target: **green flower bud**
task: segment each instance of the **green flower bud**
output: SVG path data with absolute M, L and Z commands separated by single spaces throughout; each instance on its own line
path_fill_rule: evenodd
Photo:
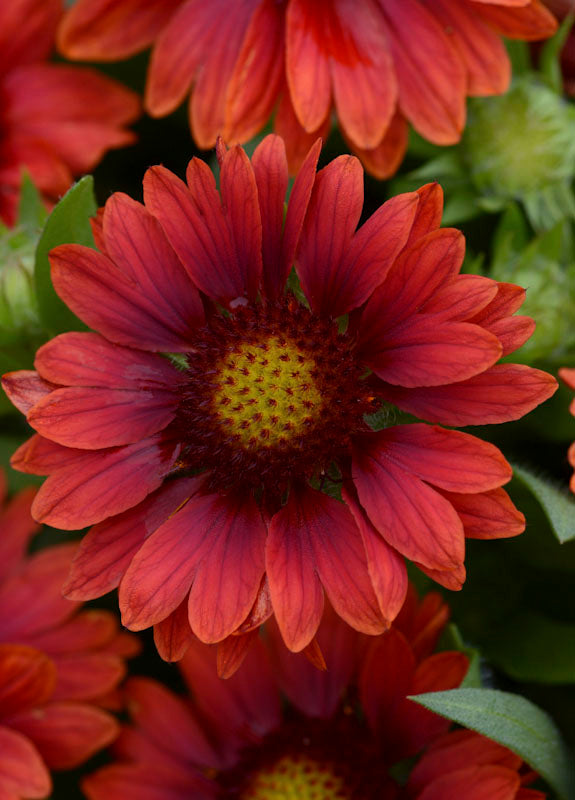
M 23 229 L 9 229 L 3 228 L 0 232 L 0 340 L 5 344 L 11 344 L 36 335 L 41 329 L 33 278 L 34 256 L 37 240 Z
M 506 95 L 472 100 L 469 105 L 469 118 L 463 142 L 463 152 L 471 180 L 487 201 L 515 199 L 522 201 L 534 227 L 546 229 L 565 216 L 575 216 L 575 200 L 568 185 L 575 174 L 575 108 L 541 82 L 532 74 L 518 81 Z

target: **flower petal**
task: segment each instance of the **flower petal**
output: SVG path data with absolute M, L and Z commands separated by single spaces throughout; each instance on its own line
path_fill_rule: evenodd
M 52 785 L 50 774 L 37 750 L 29 739 L 18 732 L 0 724 L 0 751 L 2 755 L 0 762 L 0 783 L 6 800 L 17 800 L 22 797 L 33 798 L 45 798 L 51 793 Z
M 317 174 L 311 199 L 297 254 L 297 269 L 303 290 L 313 310 L 317 313 L 333 316 L 341 314 L 342 299 L 340 293 L 342 262 L 360 218 L 363 204 L 363 172 L 360 162 L 352 156 L 340 156 Z M 343 302 L 348 301 L 344 295 Z
M 160 436 L 156 435 L 135 444 L 122 447 L 83 453 L 68 465 L 58 470 L 47 479 L 40 489 L 33 504 L 32 513 L 37 520 L 65 530 L 75 530 L 101 521 L 136 505 L 159 486 L 177 458 L 179 447 L 163 442 Z
M 174 419 L 178 400 L 171 391 L 146 391 L 92 387 L 87 388 L 74 386 L 58 389 L 44 398 L 32 408 L 28 415 L 28 423 L 42 435 L 62 445 L 82 449 L 92 450 L 134 443 L 163 429 Z
M 315 635 L 321 619 L 324 599 L 320 581 L 315 569 L 310 538 L 310 523 L 306 514 L 313 511 L 300 504 L 297 494 L 291 493 L 287 503 L 272 519 L 270 523 L 266 549 L 266 569 L 275 616 L 287 647 L 296 653 L 306 647 Z
M 385 449 L 373 435 L 355 439 L 353 450 L 353 477 L 361 504 L 376 528 L 390 545 L 408 558 L 433 569 L 448 570 L 455 569 L 463 562 L 464 552 L 463 526 L 453 507 L 439 494 L 417 477 L 399 467 L 388 458 Z
M 67 703 L 53 703 L 42 709 L 42 714 L 38 715 L 33 712 L 19 716 L 14 725 L 21 732 L 32 740 L 46 762 L 52 769 L 69 769 L 82 763 L 95 753 L 112 742 L 119 734 L 119 724 L 111 715 L 96 707 L 74 702 Z
M 51 383 L 45 380 L 36 372 L 32 370 L 20 370 L 15 372 L 9 372 L 2 377 L 2 386 L 8 397 L 16 408 L 20 411 L 25 414 L 38 402 L 49 394 L 56 387 Z
M 181 660 L 192 640 L 193 636 L 188 617 L 188 603 L 186 597 L 173 612 L 154 626 L 154 642 L 161 658 L 166 661 L 173 662 Z
M 385 451 L 385 456 L 403 469 L 440 488 L 457 493 L 478 493 L 497 488 L 511 479 L 512 469 L 496 446 L 465 433 L 423 424 L 411 424 L 390 427 L 370 436 L 370 441 Z
M 463 381 L 442 386 L 408 389 L 388 385 L 381 391 L 386 400 L 419 417 L 430 421 L 455 426 L 498 423 L 518 419 L 554 394 L 557 388 L 557 381 L 547 373 L 525 365 L 507 364 L 498 364 L 475 376 Z
M 43 705 L 48 701 L 54 690 L 57 675 L 54 663 L 47 655 L 31 647 L 14 644 L 0 644 L 0 713 L 3 718 L 7 718 L 14 714 Z
M 498 488 L 477 494 L 459 494 L 450 492 L 444 494 L 449 501 L 454 507 L 462 521 L 466 538 L 486 539 L 505 538 L 521 534 L 525 529 L 525 517 L 514 505 L 505 490 Z

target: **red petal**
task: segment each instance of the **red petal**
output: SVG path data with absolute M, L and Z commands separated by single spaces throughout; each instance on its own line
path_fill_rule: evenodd
M 459 141 L 465 120 L 466 75 L 456 51 L 438 21 L 422 4 L 413 0 L 386 0 L 385 4 L 379 3 L 389 29 L 389 37 L 399 88 L 399 103 L 401 110 L 420 134 L 436 144 L 448 145 Z
M 173 760 L 183 765 L 190 762 L 203 766 L 219 766 L 219 759 L 202 726 L 192 713 L 189 705 L 158 682 L 147 678 L 131 678 L 126 686 L 127 704 L 131 716 L 136 725 L 159 751 L 167 752 Z
M 343 498 L 349 507 L 361 534 L 366 554 L 368 571 L 383 617 L 388 625 L 392 623 L 401 609 L 405 599 L 408 585 L 407 574 L 403 558 L 392 548 L 385 541 L 371 523 L 360 504 L 355 491 L 344 487 L 342 491 Z
M 361 161 L 366 171 L 377 178 L 383 180 L 392 177 L 396 172 L 403 160 L 408 147 L 408 126 L 404 117 L 397 110 L 389 124 L 382 140 L 373 148 L 361 148 L 357 146 L 342 132 L 350 149 Z
M 520 9 L 494 7 L 490 4 L 486 7 L 485 0 L 472 0 L 476 5 L 476 12 L 490 25 L 503 35 L 510 38 L 515 38 L 529 41 L 544 39 L 554 34 L 557 29 L 557 21 L 550 11 L 538 0 L 532 0 Z M 499 5 L 504 5 L 500 0 Z
M 447 0 L 435 0 L 431 6 L 433 13 L 450 34 L 451 39 L 467 72 L 467 94 L 484 96 L 504 93 L 509 86 L 511 75 L 511 65 L 501 38 L 484 23 L 471 5 L 454 3 Z
M 317 174 L 305 224 L 301 235 L 297 258 L 297 268 L 303 290 L 313 310 L 324 315 L 337 316 L 343 312 L 339 309 L 349 298 L 340 296 L 342 262 L 360 218 L 363 204 L 363 171 L 358 160 L 350 156 L 340 156 Z
M 0 615 L 3 620 L 2 635 L 6 640 L 21 641 L 36 646 L 34 634 L 60 624 L 69 618 L 75 612 L 75 605 L 62 596 L 61 585 L 67 573 L 75 548 L 75 544 L 69 543 L 44 549 L 30 557 L 21 571 L 6 581 L 0 589 Z
M 389 723 L 392 719 L 391 712 L 395 710 L 398 704 L 409 692 L 415 665 L 415 659 L 411 649 L 402 633 L 393 626 L 385 635 L 377 639 L 367 652 L 362 664 L 359 681 L 360 700 L 369 725 L 379 736 L 388 731 L 386 738 L 393 738 L 395 732 L 389 729 Z
M 60 384 L 71 386 L 89 386 L 132 389 L 140 388 L 155 389 L 172 386 L 177 382 L 178 372 L 165 358 L 153 354 L 114 345 L 96 333 L 81 333 L 71 332 L 59 335 L 39 348 L 35 358 L 35 366 L 44 379 Z
M 49 56 L 53 48 L 54 38 L 58 22 L 62 14 L 62 5 L 60 0 L 47 0 L 43 3 L 36 0 L 14 0 L 7 4 L 2 4 L 0 8 L 0 73 L 4 74 L 22 64 L 43 60 Z
M 316 131 L 327 116 L 331 100 L 331 85 L 328 56 L 323 42 L 324 26 L 322 25 L 321 14 L 330 13 L 331 9 L 322 3 L 318 13 L 318 8 L 314 8 L 305 0 L 291 0 L 286 12 L 286 40 L 287 44 L 286 57 L 286 72 L 291 98 L 295 112 L 302 126 L 309 132 Z
M 146 538 L 164 522 L 185 501 L 196 492 L 200 484 L 199 479 L 191 478 L 167 483 L 134 508 L 94 526 L 83 539 L 72 563 L 69 576 L 63 588 L 67 598 L 75 600 L 88 600 L 99 597 L 116 588 L 134 556 Z
M 80 450 L 64 447 L 54 443 L 34 433 L 31 438 L 26 441 L 16 450 L 11 459 L 11 465 L 19 471 L 32 474 L 45 475 L 65 466 L 76 463 L 78 458 L 83 458 L 85 453 Z
M 168 300 L 162 300 L 155 291 L 150 298 L 148 288 L 137 282 L 132 275 L 125 274 L 112 263 L 108 257 L 86 247 L 78 245 L 62 245 L 51 251 L 52 279 L 60 296 L 73 311 L 90 326 L 95 328 L 116 343 L 152 351 L 185 352 L 190 348 L 190 331 L 199 321 L 198 317 L 182 322 Z M 159 274 L 165 275 L 163 267 Z M 190 283 L 190 292 L 194 291 Z
M 65 165 L 74 173 L 85 172 L 93 168 L 110 148 L 122 147 L 134 143 L 136 136 L 122 127 L 140 116 L 140 104 L 137 95 L 123 86 L 93 70 L 74 66 L 41 63 L 29 65 L 13 71 L 3 79 L 4 102 L 8 105 L 10 125 L 24 137 L 42 142 Z
M 388 272 L 384 282 L 371 298 L 362 317 L 361 338 L 361 346 L 365 348 L 371 340 L 382 336 L 384 331 L 388 331 L 420 310 L 445 284 L 449 284 L 458 273 L 463 261 L 465 250 L 465 239 L 459 231 L 447 228 L 433 231 L 415 240 L 414 244 L 404 251 Z M 422 224 L 416 214 L 414 223 L 420 230 Z M 415 234 L 412 225 L 410 236 L 413 240 Z
M 0 539 L 0 582 L 17 569 L 24 559 L 30 541 L 40 528 L 32 518 L 30 513 L 31 505 L 37 490 L 30 487 L 18 492 L 2 510 L 0 514 L 0 524 L 2 532 Z M 0 471 L 0 482 L 4 476 Z
M 300 504 L 297 494 L 291 493 L 286 505 L 272 518 L 269 529 L 266 553 L 266 568 L 275 615 L 286 645 L 292 651 L 300 651 L 310 643 L 318 628 L 323 610 L 323 593 L 313 559 L 309 520 L 307 514 L 314 512 Z
M 287 87 L 285 87 L 274 120 L 274 131 L 284 139 L 290 173 L 294 174 L 298 172 L 310 150 L 318 138 L 325 139 L 329 135 L 331 128 L 331 120 L 328 114 L 321 124 L 315 131 L 307 132 L 301 125 L 295 114 Z
M 388 386 L 381 391 L 386 400 L 419 417 L 434 422 L 456 426 L 479 424 L 492 424 L 518 419 L 554 394 L 557 388 L 557 381 L 547 373 L 524 365 L 508 364 L 499 364 L 467 380 L 444 386 L 427 387 L 420 389 L 406 389 Z
M 171 15 L 180 4 L 182 0 L 148 0 L 143 6 L 140 0 L 79 0 L 68 11 L 58 31 L 58 43 L 60 51 L 69 58 L 90 61 L 112 61 L 130 56 L 152 43 Z
M 433 569 L 448 570 L 455 569 L 464 561 L 464 538 L 462 524 L 452 506 L 439 494 L 417 477 L 403 470 L 387 458 L 385 450 L 372 435 L 355 441 L 354 447 L 353 476 L 361 504 L 376 528 L 390 545 L 408 558 Z
M 521 534 L 525 529 L 525 517 L 514 505 L 506 492 L 498 488 L 491 491 L 473 495 L 465 494 L 444 493 L 457 512 L 463 523 L 466 538 L 486 539 L 505 538 Z
M 322 45 L 330 51 L 329 64 L 335 104 L 341 128 L 354 145 L 364 149 L 376 148 L 384 137 L 395 110 L 398 91 L 395 73 L 380 10 L 375 3 L 365 2 L 358 4 L 352 0 L 337 0 L 324 10 Z
M 88 700 L 97 700 L 117 687 L 126 674 L 126 669 L 123 659 L 113 655 L 104 653 L 78 653 L 57 657 L 58 681 L 53 700 L 77 701 Z
M 463 493 L 475 493 L 497 488 L 511 479 L 512 470 L 500 451 L 493 445 L 468 434 L 423 424 L 392 426 L 369 437 L 372 448 L 376 442 L 386 456 L 403 469 L 438 487 L 449 491 Z
M 154 626 L 154 642 L 161 658 L 170 662 L 178 661 L 182 658 L 189 646 L 193 637 L 188 618 L 188 605 L 186 597 L 175 610 L 167 617 Z
M 200 640 L 208 643 L 220 641 L 229 635 L 245 620 L 255 601 L 265 569 L 265 541 L 267 532 L 257 505 L 249 496 L 242 499 L 228 495 L 224 498 L 212 498 L 212 507 L 202 521 L 197 520 L 198 536 L 210 540 L 210 549 L 199 565 L 190 593 L 188 609 L 190 626 Z M 213 525 L 217 526 L 217 536 L 212 533 Z
M 381 633 L 388 625 L 383 618 L 369 577 L 365 552 L 360 533 L 352 515 L 345 505 L 310 487 L 298 492 L 297 501 L 303 524 L 306 526 L 316 571 L 335 610 L 349 625 L 362 632 L 373 635 Z
M 365 223 L 353 237 L 348 248 L 339 261 L 332 265 L 331 284 L 331 295 L 326 303 L 333 317 L 360 306 L 384 280 L 395 259 L 406 243 L 416 210 L 418 198 L 417 193 L 407 193 L 396 196 L 384 203 Z
M 46 798 L 51 793 L 52 785 L 49 772 L 35 747 L 26 737 L 15 731 L 0 725 L 0 751 L 2 755 L 0 762 L 0 785 L 2 793 L 2 800 L 19 800 L 23 797 L 30 798 Z
M 14 722 L 15 727 L 32 740 L 49 766 L 54 769 L 69 769 L 82 763 L 115 739 L 119 731 L 119 725 L 111 715 L 94 707 L 78 703 L 54 703 L 45 707 L 40 715 L 33 712 L 20 716 Z
M 263 539 L 265 531 L 256 508 L 249 502 L 244 508 L 232 498 L 210 495 L 193 499 L 149 537 L 133 559 L 120 585 L 120 601 L 124 624 L 134 630 L 140 630 L 165 619 L 182 601 L 195 581 L 199 582 L 189 598 L 190 626 L 199 634 L 213 640 L 224 638 L 242 622 L 253 604 L 263 573 Z M 234 581 L 223 594 L 218 588 L 222 579 L 229 583 Z M 216 585 L 208 585 L 210 577 L 217 580 Z M 249 549 L 238 554 L 237 547 Z M 227 556 L 233 559 L 231 564 L 226 561 Z
M 498 766 L 477 766 L 471 765 L 466 768 L 437 778 L 418 795 L 418 800 L 443 800 L 447 797 L 464 797 L 468 800 L 515 800 L 520 783 L 517 772 Z
M 453 280 L 443 287 L 429 300 L 425 304 L 421 310 L 425 313 L 441 314 L 445 318 L 454 321 L 467 320 L 489 304 L 496 295 L 498 290 L 496 281 L 477 275 L 464 274 L 456 276 Z M 496 331 L 489 329 L 496 335 Z
M 502 349 L 498 339 L 492 334 L 480 327 L 466 322 L 447 322 L 432 314 L 419 314 L 390 331 L 380 332 L 378 339 L 371 342 L 369 349 L 362 343 L 363 360 L 372 368 L 376 375 L 389 383 L 406 387 L 430 387 L 460 382 L 484 372 L 500 358 Z
M 75 530 L 101 521 L 136 505 L 159 486 L 177 458 L 179 447 L 163 443 L 159 436 L 154 436 L 132 445 L 104 450 L 83 453 L 69 465 L 58 470 L 46 480 L 38 492 L 32 508 L 35 519 L 65 530 Z
M 90 450 L 132 444 L 165 428 L 175 417 L 178 398 L 170 391 L 146 391 L 92 387 L 75 387 L 57 389 L 34 406 L 28 416 L 29 424 L 42 435 L 62 445 Z
M 8 397 L 16 408 L 25 414 L 38 402 L 52 391 L 56 387 L 39 376 L 37 372 L 30 370 L 21 370 L 14 372 L 9 372 L 2 377 L 2 386 Z
M 265 0 L 255 9 L 234 66 L 227 90 L 226 122 L 223 136 L 228 141 L 240 142 L 248 140 L 257 134 L 268 122 L 283 84 L 285 56 L 284 48 L 285 36 L 285 9 L 272 0 Z
M 228 679 L 236 672 L 243 663 L 251 647 L 258 640 L 258 630 L 252 630 L 245 634 L 232 634 L 217 644 L 217 670 L 218 676 L 222 679 Z
M 216 800 L 218 787 L 190 765 L 181 766 L 178 770 L 158 767 L 156 761 L 150 763 L 130 763 L 114 764 L 103 768 L 85 778 L 82 782 L 82 787 L 88 800 L 188 800 L 192 797 L 196 800 Z
M 54 690 L 56 679 L 56 668 L 52 660 L 46 655 L 28 646 L 13 644 L 0 644 L 0 714 L 2 718 L 7 718 L 17 713 L 43 705 L 48 701 Z

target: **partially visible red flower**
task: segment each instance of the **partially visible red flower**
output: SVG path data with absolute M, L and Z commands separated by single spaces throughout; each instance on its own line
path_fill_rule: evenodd
M 62 0 L 12 0 L 0 4 L 0 216 L 8 226 L 15 222 L 23 169 L 27 170 L 47 201 L 53 202 L 69 188 L 74 177 L 91 170 L 109 149 L 133 143 L 135 136 L 123 127 L 137 118 L 140 112 L 139 100 L 133 92 L 91 69 L 47 63 L 54 41 L 55 32 L 63 11 Z
M 575 389 L 575 368 L 563 368 L 559 370 L 559 374 L 562 379 L 571 389 Z M 575 468 L 575 441 L 568 450 L 568 459 L 570 464 Z M 575 493 L 575 472 L 571 478 L 570 485 L 571 490 Z M 575 417 L 575 399 L 571 402 L 570 410 L 571 414 Z
M 184 0 L 79 0 L 68 12 L 59 31 L 60 50 L 69 58 L 112 60 L 128 56 L 154 43 L 146 94 L 146 106 L 151 115 L 162 116 L 174 110 L 192 89 L 189 109 L 192 134 L 200 147 L 211 148 L 220 134 L 230 142 L 245 142 L 262 129 L 276 108 L 275 128 L 286 140 L 290 167 L 297 170 L 313 140 L 329 130 L 334 109 L 345 139 L 371 173 L 383 179 L 396 172 L 407 147 L 408 121 L 422 135 L 438 145 L 457 143 L 465 124 L 465 96 L 500 94 L 508 88 L 511 68 L 501 36 L 529 40 L 545 38 L 555 31 L 556 21 L 539 0 L 344 0 Z
M 421 607 L 412 593 L 395 626 L 378 638 L 367 637 L 351 630 L 328 608 L 317 637 L 330 665 L 328 672 L 315 669 L 303 656 L 286 652 L 274 623 L 268 623 L 264 630 L 265 646 L 258 642 L 239 671 L 225 683 L 215 676 L 215 652 L 195 643 L 179 665 L 190 694 L 185 698 L 177 697 L 155 681 L 133 677 L 125 686 L 133 724 L 124 729 L 115 747 L 117 762 L 86 778 L 83 789 L 90 800 L 182 800 L 226 797 L 259 800 L 275 797 L 314 797 L 365 800 L 398 800 L 405 795 L 389 773 L 394 764 L 443 740 L 450 723 L 406 699 L 410 693 L 457 688 L 469 667 L 466 655 L 455 652 L 431 653 L 449 613 L 437 595 L 428 595 Z M 429 769 L 424 765 L 414 780 L 420 782 L 414 798 L 425 800 L 425 790 Z M 464 763 L 473 778 L 474 765 L 492 762 L 471 752 Z M 461 761 L 450 753 L 445 765 L 447 775 L 460 773 Z M 516 780 L 520 759 L 507 752 L 507 758 Z M 501 760 L 499 748 L 491 742 L 494 765 Z M 469 798 L 465 792 L 452 797 Z M 290 702 L 282 704 L 282 695 Z
M 119 586 L 124 625 L 136 631 L 156 624 L 160 652 L 170 658 L 182 653 L 191 629 L 203 642 L 220 642 L 234 632 L 254 629 L 273 611 L 288 647 L 297 652 L 310 644 L 321 619 L 325 592 L 338 614 L 363 633 L 380 634 L 398 614 L 407 586 L 404 556 L 449 589 L 463 584 L 465 538 L 498 538 L 520 534 L 525 522 L 501 486 L 511 478 L 511 469 L 497 448 L 465 433 L 423 423 L 396 424 L 396 406 L 429 421 L 451 426 L 500 422 L 520 417 L 555 391 L 556 379 L 530 367 L 495 363 L 530 337 L 534 321 L 514 314 L 525 298 L 522 288 L 459 272 L 464 256 L 464 237 L 455 229 L 441 229 L 442 193 L 436 184 L 390 199 L 356 232 L 363 205 L 363 172 L 356 158 L 343 155 L 315 176 L 319 147 L 315 145 L 293 185 L 284 224 L 284 199 L 289 178 L 282 140 L 270 135 L 255 151 L 252 165 L 241 148 L 221 148 L 221 198 L 208 165 L 195 158 L 188 167 L 188 186 L 163 167 L 153 167 L 145 176 L 145 207 L 120 193 L 110 198 L 95 228 L 99 251 L 70 244 L 51 251 L 53 282 L 62 299 L 97 333 L 65 333 L 43 346 L 36 356 L 37 371 L 12 373 L 3 378 L 6 391 L 38 433 L 15 453 L 12 464 L 23 471 L 50 475 L 33 504 L 34 517 L 59 528 L 74 529 L 94 524 L 76 556 L 66 590 L 73 599 L 91 599 Z M 299 299 L 286 285 L 294 259 L 302 288 Z M 383 429 L 374 433 L 365 416 L 378 411 Z M 343 488 L 343 503 L 322 490 Z
M 120 633 L 114 615 L 104 611 L 78 611 L 79 604 L 65 599 L 61 593 L 61 584 L 68 571 L 75 547 L 67 545 L 42 550 L 31 556 L 26 555 L 30 539 L 38 527 L 29 514 L 35 489 L 28 489 L 17 494 L 0 513 L 0 796 L 11 799 L 48 797 L 52 788 L 48 769 L 66 769 L 76 766 L 113 740 L 119 730 L 113 718 L 96 706 L 114 701 L 113 692 L 125 674 L 124 657 L 137 652 L 137 644 L 131 636 Z
M 406 789 L 406 800 L 445 800 L 453 798 L 461 798 L 467 800 L 545 800 L 546 794 L 528 787 L 537 776 L 524 767 L 521 758 L 506 748 L 474 732 L 460 730 L 447 733 L 432 742 L 412 771 Z

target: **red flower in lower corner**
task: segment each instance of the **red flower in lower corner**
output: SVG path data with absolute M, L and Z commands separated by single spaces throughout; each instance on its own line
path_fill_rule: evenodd
M 116 688 L 125 673 L 124 658 L 137 652 L 139 646 L 132 636 L 119 632 L 114 615 L 104 611 L 79 611 L 79 605 L 64 598 L 61 593 L 61 585 L 69 569 L 76 545 L 65 545 L 44 549 L 31 556 L 26 555 L 30 539 L 38 527 L 29 514 L 35 490 L 29 489 L 17 494 L 0 514 L 0 796 L 12 799 L 48 797 L 51 790 L 49 769 L 65 769 L 77 766 L 114 739 L 118 731 L 115 719 L 97 706 L 117 705 Z
M 203 800 L 228 797 L 243 800 L 269 800 L 273 798 L 321 798 L 327 800 L 446 800 L 452 798 L 471 800 L 528 800 L 519 792 L 521 760 L 503 748 L 473 733 L 447 733 L 450 723 L 406 699 L 407 694 L 458 687 L 468 668 L 467 656 L 457 652 L 432 653 L 447 618 L 447 609 L 436 595 L 428 595 L 419 607 L 413 593 L 392 629 L 378 638 L 361 636 L 344 624 L 328 609 L 317 636 L 330 664 L 329 671 L 318 671 L 301 655 L 287 653 L 274 624 L 265 625 L 264 642 L 253 648 L 240 670 L 225 683 L 215 676 L 215 652 L 194 644 L 179 665 L 190 694 L 187 698 L 178 697 L 155 681 L 135 677 L 126 684 L 127 704 L 133 722 L 123 730 L 115 748 L 117 761 L 84 780 L 84 791 L 90 800 Z M 394 781 L 394 764 L 425 751 L 405 788 Z M 442 760 L 441 777 L 437 771 L 438 751 Z M 441 794 L 442 781 L 449 791 Z M 545 798 L 539 792 L 528 797 Z
M 423 136 L 441 146 L 459 141 L 464 127 L 466 96 L 502 94 L 508 88 L 512 69 L 501 36 L 524 40 L 545 39 L 556 30 L 556 19 L 538 0 L 331 0 L 164 0 L 78 0 L 65 16 L 58 35 L 61 51 L 69 58 L 106 61 L 124 58 L 154 43 L 146 93 L 146 107 L 153 116 L 163 116 L 177 108 L 192 88 L 189 109 L 191 130 L 199 147 L 212 148 L 220 132 L 231 142 L 246 142 L 263 128 L 276 108 L 275 128 L 286 140 L 291 169 L 297 169 L 314 139 L 329 132 L 333 110 L 349 147 L 361 157 L 367 169 L 381 179 L 395 173 L 407 148 L 408 121 Z
M 282 140 L 269 135 L 255 151 L 252 165 L 241 148 L 220 148 L 221 198 L 208 165 L 194 158 L 188 167 L 188 186 L 163 167 L 153 167 L 145 177 L 145 207 L 122 194 L 112 195 L 95 227 L 99 250 L 68 244 L 51 251 L 55 289 L 74 312 L 99 333 L 65 333 L 43 346 L 36 356 L 36 372 L 11 373 L 3 378 L 6 391 L 38 433 L 15 453 L 12 465 L 23 471 L 49 475 L 33 504 L 35 518 L 65 530 L 95 525 L 82 543 L 65 590 L 74 600 L 95 598 L 119 586 L 124 625 L 136 631 L 157 624 L 157 643 L 164 657 L 179 658 L 192 632 L 205 643 L 221 642 L 234 632 L 255 629 L 273 611 L 287 646 L 297 652 L 311 643 L 321 618 L 325 592 L 337 613 L 363 633 L 382 633 L 398 613 L 406 592 L 405 556 L 445 587 L 459 589 L 463 583 L 465 538 L 513 537 L 524 529 L 524 519 L 501 487 L 511 478 L 511 469 L 497 448 L 468 434 L 399 417 L 398 408 L 429 421 L 450 426 L 501 422 L 520 417 L 555 392 L 555 378 L 529 367 L 495 362 L 524 343 L 534 329 L 532 319 L 513 315 L 525 297 L 522 288 L 459 272 L 464 254 L 464 237 L 455 229 L 441 229 L 442 193 L 436 184 L 390 199 L 356 232 L 363 204 L 363 171 L 355 157 L 341 156 L 315 176 L 319 146 L 314 146 L 295 181 L 284 220 L 287 167 Z M 289 277 L 294 258 L 301 288 Z
M 564 368 L 559 370 L 559 375 L 566 385 L 572 389 L 575 389 L 575 368 Z M 575 469 L 575 441 L 568 450 L 568 458 L 569 462 Z M 571 478 L 570 485 L 571 490 L 575 493 L 575 472 Z M 575 416 L 575 399 L 571 402 L 570 410 L 572 415 Z
M 11 0 L 0 5 L 0 217 L 8 225 L 15 224 L 23 169 L 28 171 L 48 202 L 53 202 L 69 188 L 74 177 L 92 169 L 109 149 L 124 146 L 134 141 L 134 135 L 124 127 L 139 116 L 140 104 L 136 95 L 116 82 L 90 69 L 60 64 L 48 64 L 47 59 L 53 48 L 55 32 L 63 10 L 61 0 Z

